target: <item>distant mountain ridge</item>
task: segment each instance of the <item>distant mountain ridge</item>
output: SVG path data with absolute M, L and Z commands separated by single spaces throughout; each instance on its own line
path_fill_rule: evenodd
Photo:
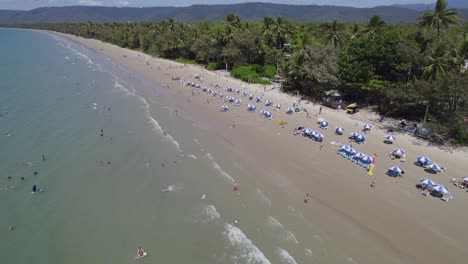
M 221 21 L 230 13 L 235 13 L 243 20 L 260 20 L 267 16 L 275 18 L 279 16 L 298 21 L 330 21 L 336 19 L 346 22 L 366 22 L 372 15 L 379 14 L 386 23 L 416 22 L 420 12 L 406 8 L 391 6 L 368 8 L 359 8 L 335 6 L 325 6 L 311 5 L 303 6 L 295 5 L 260 3 L 242 3 L 244 4 L 220 5 L 194 5 L 187 7 L 149 7 L 145 8 L 119 7 L 80 6 L 60 7 L 47 7 L 24 11 L 0 10 L 0 24 L 29 23 L 60 23 L 64 22 L 71 23 L 88 22 L 103 23 L 118 22 L 159 21 L 172 18 L 177 21 L 194 22 L 207 20 L 212 21 Z M 460 11 L 461 21 L 468 21 L 468 9 L 464 9 Z
M 425 11 L 429 9 L 434 9 L 435 5 L 435 1 L 434 3 L 430 3 L 424 4 L 426 3 L 406 4 L 396 4 L 391 6 L 406 8 L 418 11 Z M 468 0 L 448 0 L 448 8 L 463 9 L 468 9 Z

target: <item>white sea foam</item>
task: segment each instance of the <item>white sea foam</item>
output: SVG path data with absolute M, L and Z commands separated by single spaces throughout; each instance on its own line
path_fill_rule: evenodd
M 242 230 L 230 224 L 225 224 L 225 230 L 223 233 L 229 241 L 230 245 L 234 247 L 235 253 L 231 258 L 231 263 L 237 263 L 260 264 L 272 264 L 265 256 L 252 242 L 242 231 Z
M 198 159 L 195 155 L 191 154 L 187 154 L 187 157 L 191 159 L 197 160 Z
M 63 57 L 67 60 L 69 60 L 71 58 L 67 56 Z
M 206 156 L 210 161 L 213 168 L 219 172 L 222 176 L 234 183 L 234 178 L 224 171 L 222 169 L 220 166 L 214 159 L 209 152 L 208 154 L 207 152 Z
M 355 264 L 359 264 L 359 263 L 355 261 L 352 257 L 348 257 L 346 260 L 347 262 Z
M 267 226 L 277 231 L 275 235 L 276 235 L 281 239 L 291 242 L 295 244 L 299 244 L 299 241 L 298 241 L 293 233 L 285 228 L 278 220 L 271 216 L 270 215 L 267 219 Z
M 275 251 L 277 251 L 276 252 L 284 263 L 291 264 L 297 264 L 297 263 L 293 256 L 291 256 L 289 252 L 283 249 L 278 247 Z
M 194 138 L 195 139 L 193 139 L 196 144 L 201 145 L 201 144 L 198 140 Z
M 202 210 L 202 214 L 204 218 L 202 221 L 202 222 L 207 223 L 220 219 L 220 215 L 214 205 L 208 204 L 207 206 L 206 204 Z
M 272 203 L 270 199 L 262 192 L 260 188 L 257 188 L 257 192 L 258 192 L 262 200 L 269 206 L 271 206 Z
M 68 43 L 67 48 L 71 51 L 76 55 L 83 58 L 87 63 L 92 65 L 93 64 L 95 63 L 86 55 L 73 48 L 72 48 L 70 44 L 69 45 Z
M 164 135 L 164 138 L 168 140 L 170 142 L 176 147 L 179 152 L 183 152 L 178 142 L 169 134 L 165 132 L 157 121 L 151 116 L 150 111 L 149 112 L 150 107 L 146 99 L 143 97 L 135 93 L 135 90 L 131 91 L 126 88 L 120 83 L 118 82 L 118 78 L 114 76 L 114 87 L 119 89 L 123 91 L 126 95 L 135 97 L 141 102 L 142 102 L 148 122 L 151 126 L 153 131 L 159 134 L 160 135 Z
M 310 257 L 313 256 L 313 253 L 311 249 L 305 249 L 305 255 Z

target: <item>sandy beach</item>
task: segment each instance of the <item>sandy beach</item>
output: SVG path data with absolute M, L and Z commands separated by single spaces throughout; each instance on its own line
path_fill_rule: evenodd
M 350 258 L 349 263 L 465 263 L 468 258 L 468 232 L 465 225 L 468 221 L 468 213 L 465 209 L 468 201 L 468 192 L 450 184 L 449 179 L 467 176 L 468 152 L 466 148 L 454 149 L 442 149 L 407 134 L 395 134 L 397 138 L 391 146 L 383 143 L 386 132 L 378 128 L 378 116 L 365 111 L 349 116 L 345 112 L 324 107 L 319 116 L 319 106 L 302 100 L 300 105 L 308 110 L 310 118 L 303 112 L 287 115 L 286 108 L 291 107 L 298 98 L 282 93 L 268 86 L 248 84 L 229 77 L 224 71 L 210 72 L 197 65 L 187 65 L 151 56 L 98 41 L 59 33 L 53 33 L 81 44 L 111 59 L 148 80 L 164 87 L 180 102 L 178 116 L 205 130 L 204 139 L 215 150 L 231 151 L 239 156 L 252 173 L 250 177 L 273 185 L 277 191 L 272 199 L 286 208 L 289 203 L 300 209 L 300 213 L 304 218 L 304 225 L 317 225 L 328 235 L 325 239 L 334 241 L 342 249 L 359 258 L 359 262 Z M 374 175 L 377 180 L 375 188 L 370 187 L 373 178 L 368 176 L 365 169 L 338 155 L 339 143 L 349 144 L 348 135 L 352 132 L 361 132 L 362 126 L 369 123 L 375 125 L 363 145 L 352 143 L 357 150 L 377 157 Z M 421 195 L 416 186 L 423 176 L 448 187 L 454 198 L 447 202 L 435 197 Z M 262 100 L 269 100 L 282 105 L 282 110 L 276 111 L 259 103 L 254 103 L 257 107 L 256 113 L 250 113 L 245 109 L 249 101 L 245 97 L 224 91 L 226 85 L 254 95 L 263 95 Z M 185 86 L 173 77 L 191 81 L 242 100 L 242 106 L 237 106 L 224 102 L 222 98 L 211 96 L 199 89 Z M 423 155 L 449 170 L 436 174 L 428 173 L 413 164 L 417 157 Z M 298 126 L 308 127 L 324 134 L 325 138 L 321 144 L 299 135 L 295 137 L 291 132 Z M 406 172 L 402 178 L 388 177 L 385 173 L 390 166 L 400 166 Z M 388 155 L 396 147 L 406 150 L 406 161 L 392 160 Z M 317 123 L 318 118 L 323 118 L 331 124 L 327 130 L 320 129 Z M 273 118 L 269 120 L 260 117 L 261 108 L 272 112 Z M 336 125 L 345 128 L 344 135 L 334 135 Z M 301 224 L 293 228 L 299 238 L 308 234 L 301 234 Z M 310 194 L 310 201 L 305 205 L 303 201 L 305 192 Z M 222 112 L 218 109 L 226 103 L 231 111 Z M 278 118 L 289 123 L 283 128 L 277 123 Z M 204 77 L 203 84 L 194 76 Z M 216 83 L 222 88 L 214 89 Z M 228 160 L 218 162 L 228 164 Z

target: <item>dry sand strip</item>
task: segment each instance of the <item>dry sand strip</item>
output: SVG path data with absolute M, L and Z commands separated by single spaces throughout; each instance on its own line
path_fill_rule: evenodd
M 351 118 L 343 112 L 323 107 L 322 115 L 318 115 L 319 105 L 301 103 L 310 112 L 311 118 L 307 118 L 304 113 L 285 115 L 285 109 L 299 99 L 269 88 L 264 92 L 264 85 L 253 85 L 231 78 L 223 71 L 210 72 L 197 65 L 187 65 L 151 56 L 98 41 L 64 34 L 54 33 L 79 43 L 106 56 L 158 85 L 167 86 L 174 95 L 190 99 L 190 107 L 216 121 L 212 128 L 224 133 L 211 132 L 210 136 L 216 137 L 221 134 L 235 144 L 228 147 L 245 155 L 246 159 L 250 159 L 265 170 L 264 174 L 254 176 L 267 180 L 274 181 L 278 179 L 270 175 L 280 175 L 278 183 L 283 189 L 282 195 L 297 202 L 294 206 L 301 207 L 303 194 L 308 191 L 311 195 L 310 207 L 303 211 L 305 217 L 324 227 L 333 238 L 341 238 L 351 252 L 361 251 L 361 263 L 442 263 L 448 261 L 452 263 L 465 263 L 468 259 L 468 233 L 466 229 L 468 193 L 448 184 L 450 177 L 459 178 L 468 174 L 468 153 L 466 148 L 443 150 L 407 135 L 398 135 L 394 145 L 384 145 L 385 131 L 375 129 L 367 136 L 367 143 L 362 145 L 353 144 L 358 150 L 370 155 L 374 153 L 378 156 L 374 176 L 378 179 L 375 189 L 370 188 L 371 179 L 363 168 L 337 155 L 338 146 L 329 142 L 348 143 L 347 136 L 351 131 L 361 132 L 362 124 L 375 122 L 377 116 L 359 113 Z M 257 103 L 257 114 L 246 112 L 247 101 L 243 98 L 242 106 L 236 107 L 229 104 L 231 111 L 222 114 L 218 109 L 225 103 L 219 98 L 214 98 L 202 92 L 200 96 L 192 96 L 192 88 L 182 86 L 180 82 L 171 80 L 174 75 L 197 83 L 195 75 L 204 76 L 206 87 L 213 88 L 215 83 L 220 83 L 222 89 L 228 85 L 255 95 L 264 94 L 263 100 L 268 99 L 283 106 L 280 112 Z M 448 187 L 455 197 L 446 203 L 436 198 L 422 196 L 415 187 L 420 177 L 427 177 Z M 291 132 L 297 126 L 306 126 L 324 133 L 326 138 L 320 151 L 320 144 L 299 136 L 293 136 Z M 433 175 L 412 164 L 421 154 L 449 169 L 445 172 Z M 385 171 L 392 165 L 401 166 L 405 171 L 405 177 L 396 179 L 386 176 Z M 390 159 L 389 154 L 395 146 L 406 150 L 407 162 Z M 330 128 L 326 130 L 319 129 L 316 121 L 319 116 L 330 122 Z M 258 113 L 263 108 L 273 112 L 273 120 L 263 120 Z M 334 135 L 334 128 L 339 125 L 345 128 L 344 136 Z M 276 119 L 286 120 L 290 123 L 283 129 L 277 124 Z M 379 245 L 379 251 L 367 252 L 366 246 Z M 235 121 L 236 129 L 226 129 Z M 206 104 L 207 99 L 213 100 L 210 104 Z

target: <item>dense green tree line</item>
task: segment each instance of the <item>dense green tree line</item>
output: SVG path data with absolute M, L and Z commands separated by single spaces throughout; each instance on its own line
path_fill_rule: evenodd
M 279 17 L 275 19 L 265 17 L 263 21 L 243 21 L 233 13 L 220 22 L 182 23 L 172 20 L 155 23 L 151 22 L 99 24 L 95 23 L 23 25 L 24 27 L 46 29 L 97 39 L 123 47 L 142 51 L 151 55 L 172 59 L 183 58 L 207 65 L 209 69 L 235 69 L 242 66 L 251 65 L 235 72 L 241 74 L 250 69 L 271 74 L 271 67 L 277 67 L 276 72 L 285 80 L 283 89 L 319 99 L 327 89 L 337 89 L 343 91 L 349 99 L 379 105 L 379 109 L 383 115 L 422 119 L 427 109 L 431 123 L 439 125 L 442 132 L 463 144 L 468 144 L 468 112 L 467 108 L 468 90 L 468 23 L 458 23 L 457 10 L 448 9 L 446 0 L 438 0 L 434 10 L 422 13 L 418 24 L 387 25 L 379 16 L 372 16 L 366 24 L 344 24 L 337 20 L 327 23 L 297 23 Z M 265 81 L 258 78 L 252 81 Z

